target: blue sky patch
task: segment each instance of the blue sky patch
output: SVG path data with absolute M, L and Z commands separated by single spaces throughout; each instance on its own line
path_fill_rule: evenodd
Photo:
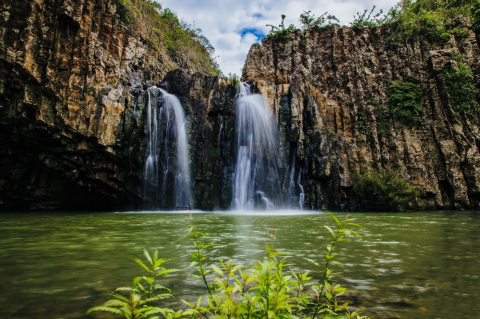
M 244 28 L 238 33 L 243 37 L 248 33 L 250 33 L 254 35 L 259 39 L 261 39 L 265 37 L 266 36 L 263 32 L 263 31 L 258 29 L 252 28 Z
M 256 13 L 252 15 L 253 18 L 260 19 L 264 17 L 261 13 Z

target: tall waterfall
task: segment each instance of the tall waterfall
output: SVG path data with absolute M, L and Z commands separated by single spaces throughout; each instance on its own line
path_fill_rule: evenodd
M 248 84 L 240 82 L 236 105 L 237 148 L 237 159 L 234 179 L 233 202 L 233 209 L 244 210 L 259 208 L 272 209 L 276 206 L 283 204 L 281 185 L 277 168 L 277 159 L 278 141 L 277 126 L 272 113 L 268 108 L 261 95 L 252 95 Z
M 185 117 L 181 103 L 174 95 L 170 94 L 165 91 L 154 86 L 148 90 L 147 123 L 147 130 L 146 130 L 148 141 L 146 153 L 145 174 L 145 183 L 144 196 L 157 208 L 186 207 L 191 205 L 191 187 L 188 160 L 188 149 Z

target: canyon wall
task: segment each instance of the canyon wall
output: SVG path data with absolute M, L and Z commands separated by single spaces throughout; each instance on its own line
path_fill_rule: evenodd
M 159 85 L 178 97 L 184 108 L 189 138 L 193 201 L 195 208 L 208 210 L 229 208 L 232 200 L 232 183 L 236 159 L 235 84 L 225 79 L 198 72 L 181 53 L 172 55 L 154 45 L 137 30 L 127 26 L 119 20 L 112 2 L 105 0 L 0 0 L 0 210 L 62 209 L 95 210 L 163 208 L 144 195 L 144 174 L 149 87 Z M 403 176 L 412 183 L 420 186 L 431 209 L 464 208 L 478 207 L 480 196 L 480 133 L 477 120 L 458 114 L 445 89 L 445 80 L 441 71 L 444 65 L 458 63 L 458 56 L 471 69 L 478 84 L 480 51 L 469 21 L 460 19 L 456 22 L 470 28 L 468 35 L 437 43 L 421 39 L 407 40 L 396 46 L 386 45 L 387 34 L 383 28 L 359 30 L 334 26 L 303 32 L 297 31 L 288 38 L 269 37 L 251 47 L 243 72 L 243 80 L 251 84 L 253 91 L 262 94 L 277 119 L 280 141 L 278 169 L 285 195 L 292 179 L 296 180 L 293 201 L 298 201 L 301 183 L 304 190 L 306 208 L 356 210 L 353 175 L 379 167 L 401 168 Z M 389 95 L 388 84 L 406 80 L 418 84 L 422 92 L 422 112 L 420 121 L 409 123 L 383 106 Z M 162 108 L 161 99 L 156 99 L 153 108 Z
M 143 206 L 141 194 L 145 150 L 144 127 L 145 88 L 161 81 L 169 70 L 180 67 L 191 73 L 195 71 L 183 55 L 166 55 L 164 48 L 156 47 L 141 35 L 141 30 L 125 25 L 116 14 L 116 4 L 107 0 L 0 0 L 0 209 L 137 209 Z
M 327 207 L 348 210 L 356 208 L 353 190 L 353 175 L 380 167 L 401 168 L 403 178 L 420 187 L 430 209 L 478 207 L 480 196 L 480 140 L 478 102 L 470 117 L 460 114 L 446 91 L 443 66 L 464 63 L 472 71 L 477 88 L 480 78 L 480 53 L 477 39 L 468 19 L 459 18 L 451 25 L 466 27 L 469 32 L 460 36 L 452 36 L 446 41 L 430 41 L 421 38 L 400 40 L 392 44 L 387 39 L 391 34 L 387 27 L 364 29 L 341 28 L 335 25 L 307 32 L 296 31 L 289 38 L 269 37 L 251 47 L 243 72 L 243 80 L 251 82 L 266 98 L 277 116 L 283 143 L 280 149 L 286 159 L 296 155 L 297 171 L 302 168 L 306 206 L 313 208 Z M 389 97 L 389 84 L 403 81 L 417 84 L 422 92 L 420 119 L 416 121 L 407 121 L 397 114 L 392 114 L 385 105 Z

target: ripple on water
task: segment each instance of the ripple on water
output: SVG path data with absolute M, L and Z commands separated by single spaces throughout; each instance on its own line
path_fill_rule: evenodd
M 142 257 L 142 248 L 159 249 L 160 256 L 174 259 L 166 266 L 185 270 L 168 277 L 164 283 L 177 295 L 191 301 L 204 292 L 202 284 L 187 276 L 190 260 L 187 252 L 192 249 L 188 239 L 176 244 L 176 240 L 184 235 L 190 222 L 189 211 L 163 212 L 81 214 L 0 214 L 0 288 L 2 292 L 0 307 L 8 319 L 43 319 L 47 313 L 53 318 L 83 318 L 85 310 L 101 302 L 98 295 L 129 283 L 141 270 L 129 257 L 134 256 Z M 430 212 L 418 213 L 379 214 L 375 213 L 351 214 L 357 221 L 369 230 L 361 230 L 366 241 L 353 240 L 347 243 L 339 243 L 336 258 L 344 265 L 332 265 L 333 270 L 342 272 L 334 278 L 356 296 L 351 302 L 373 318 L 390 318 L 395 312 L 408 319 L 432 318 L 432 314 L 440 318 L 475 318 L 480 311 L 478 286 L 480 261 L 477 257 L 480 246 L 480 215 L 470 216 L 468 212 Z M 253 260 L 265 257 L 265 243 L 272 241 L 279 250 L 298 255 L 291 259 L 292 266 L 299 270 L 308 270 L 317 280 L 321 275 L 316 267 L 301 257 L 306 256 L 323 264 L 324 248 L 331 238 L 322 225 L 335 225 L 327 214 L 298 211 L 233 213 L 191 211 L 196 227 L 206 233 L 217 246 L 210 250 L 208 262 L 216 262 L 219 258 L 231 258 L 242 265 L 252 265 Z M 182 305 L 180 298 L 171 299 L 173 305 Z M 458 297 L 467 306 L 458 308 Z M 380 307 L 376 301 L 383 298 L 386 302 Z M 456 223 L 459 218 L 464 218 L 465 224 Z M 40 304 L 43 311 L 35 311 Z M 268 237 L 274 229 L 274 238 Z

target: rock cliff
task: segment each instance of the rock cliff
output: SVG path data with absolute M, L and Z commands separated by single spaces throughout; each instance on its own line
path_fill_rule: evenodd
M 480 134 L 478 122 L 478 102 L 475 107 L 474 116 L 465 116 L 456 111 L 455 102 L 447 95 L 443 66 L 463 63 L 472 71 L 477 88 L 480 78 L 479 60 L 480 54 L 477 39 L 468 19 L 459 18 L 454 23 L 467 27 L 468 33 L 461 36 L 451 36 L 448 41 L 430 42 L 425 39 L 408 39 L 389 45 L 387 40 L 389 33 L 388 27 L 359 30 L 332 26 L 307 32 L 296 31 L 288 38 L 269 37 L 251 47 L 243 72 L 243 80 L 252 82 L 259 92 L 265 95 L 277 116 L 283 140 L 281 151 L 286 153 L 284 158 L 296 157 L 297 171 L 302 168 L 306 206 L 354 209 L 353 175 L 377 167 L 400 167 L 404 178 L 421 187 L 430 209 L 478 207 L 480 196 Z M 389 83 L 407 81 L 418 85 L 422 92 L 420 121 L 408 122 L 396 114 L 392 115 L 384 105 L 389 96 Z
M 117 15 L 114 0 L 1 0 L 0 6 L 0 209 L 132 209 L 142 207 L 141 193 L 144 157 L 144 128 L 145 88 L 161 81 L 169 70 L 180 67 L 191 73 L 195 71 L 182 53 L 167 55 L 165 48 L 159 48 L 143 36 L 139 28 L 125 25 Z
M 114 2 L 107 0 L 0 0 L 0 210 L 43 209 L 93 209 L 97 210 L 159 208 L 144 193 L 144 175 L 148 95 L 146 90 L 153 85 L 161 85 L 180 99 L 185 111 L 189 136 L 191 172 L 194 204 L 199 209 L 229 208 L 232 198 L 232 180 L 236 157 L 235 108 L 235 87 L 228 80 L 201 73 L 181 53 L 169 54 L 118 19 Z M 406 40 L 399 46 L 386 45 L 387 34 L 383 28 L 359 30 L 334 26 L 304 32 L 296 31 L 289 39 L 270 37 L 251 47 L 243 72 L 243 79 L 251 83 L 254 91 L 264 95 L 278 122 L 280 136 L 279 171 L 286 193 L 293 165 L 294 176 L 304 187 L 306 208 L 355 209 L 353 175 L 377 167 L 401 167 L 403 176 L 421 187 L 431 209 L 478 207 L 480 198 L 480 133 L 477 119 L 459 114 L 446 91 L 442 66 L 459 63 L 459 58 L 471 69 L 478 84 L 480 51 L 468 20 L 459 19 L 458 23 L 466 25 L 470 33 L 439 43 L 432 43 L 422 39 Z M 420 121 L 409 123 L 383 106 L 389 95 L 389 83 L 406 81 L 418 84 L 422 93 Z M 156 99 L 152 107 L 161 108 L 161 99 Z

